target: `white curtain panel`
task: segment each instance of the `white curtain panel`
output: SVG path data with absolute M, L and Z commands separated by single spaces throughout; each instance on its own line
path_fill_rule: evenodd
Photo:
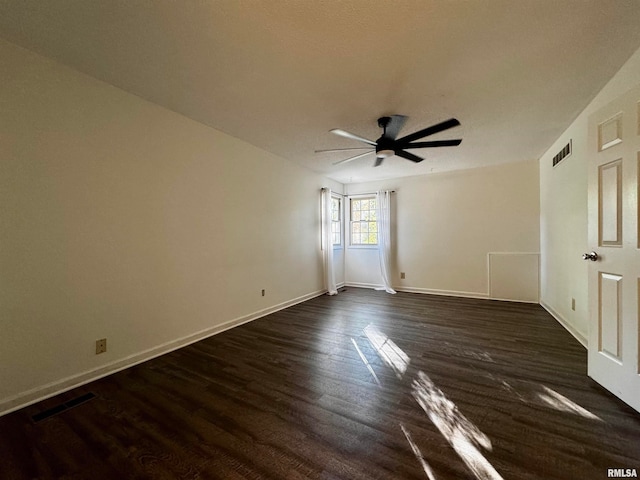
M 332 223 L 331 213 L 332 209 L 332 197 L 331 190 L 323 187 L 321 199 L 322 204 L 321 215 L 321 226 L 322 236 L 321 243 L 323 251 L 325 287 L 329 295 L 335 295 L 338 293 L 335 280 L 333 256 L 333 244 L 331 227 Z
M 390 202 L 391 194 L 389 190 L 376 192 L 376 211 L 378 226 L 378 244 L 380 267 L 384 285 L 380 290 L 384 290 L 388 293 L 395 294 L 396 292 L 391 285 L 391 274 L 390 270 L 391 254 L 391 248 L 390 239 L 391 235 L 390 216 Z

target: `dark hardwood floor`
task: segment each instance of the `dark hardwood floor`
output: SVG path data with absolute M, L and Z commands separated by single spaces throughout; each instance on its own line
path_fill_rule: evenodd
M 586 377 L 586 351 L 540 307 L 535 305 L 401 293 L 394 295 L 350 287 L 335 297 L 323 296 L 263 318 L 0 418 L 0 479 L 308 479 L 501 479 L 587 480 L 607 478 L 607 468 L 636 468 L 640 473 L 640 416 Z M 32 415 L 92 391 L 97 397 L 37 423 Z

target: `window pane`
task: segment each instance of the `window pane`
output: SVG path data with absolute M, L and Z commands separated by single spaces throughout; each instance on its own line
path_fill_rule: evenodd
M 334 221 L 339 221 L 340 219 L 340 200 L 336 198 L 332 198 L 332 209 L 331 213 L 333 222 Z
M 341 231 L 340 224 L 339 222 L 336 222 L 332 223 L 332 228 L 333 244 L 336 245 L 340 245 L 341 243 Z
M 350 213 L 351 245 L 377 245 L 377 227 L 375 207 L 376 205 L 376 198 L 366 198 L 350 199 L 351 211 Z

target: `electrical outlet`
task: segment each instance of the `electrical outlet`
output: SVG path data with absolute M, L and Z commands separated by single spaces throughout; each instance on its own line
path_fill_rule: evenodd
M 265 294 L 265 289 L 262 289 L 261 292 L 261 294 L 264 298 Z
M 571 301 L 571 308 L 574 312 L 576 308 L 576 305 L 575 298 L 572 298 Z
M 405 279 L 406 278 L 405 273 L 406 272 L 401 272 L 400 274 L 400 278 L 403 279 Z
M 96 355 L 106 352 L 107 348 L 107 342 L 106 338 L 95 341 L 97 342 L 96 343 Z

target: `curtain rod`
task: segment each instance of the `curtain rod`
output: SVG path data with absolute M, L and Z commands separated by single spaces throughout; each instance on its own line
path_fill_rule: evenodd
M 374 195 L 378 192 L 366 192 L 362 193 L 344 194 L 332 191 L 332 194 L 338 195 L 344 197 L 360 195 Z M 322 187 L 321 190 L 327 190 L 330 188 L 326 187 Z M 388 192 L 392 193 L 396 193 L 396 191 L 395 190 L 391 190 Z
M 350 196 L 369 195 L 374 195 L 378 192 L 366 192 L 362 193 L 355 193 L 342 195 L 345 196 Z M 394 190 L 389 190 L 389 193 L 396 193 L 396 191 Z

